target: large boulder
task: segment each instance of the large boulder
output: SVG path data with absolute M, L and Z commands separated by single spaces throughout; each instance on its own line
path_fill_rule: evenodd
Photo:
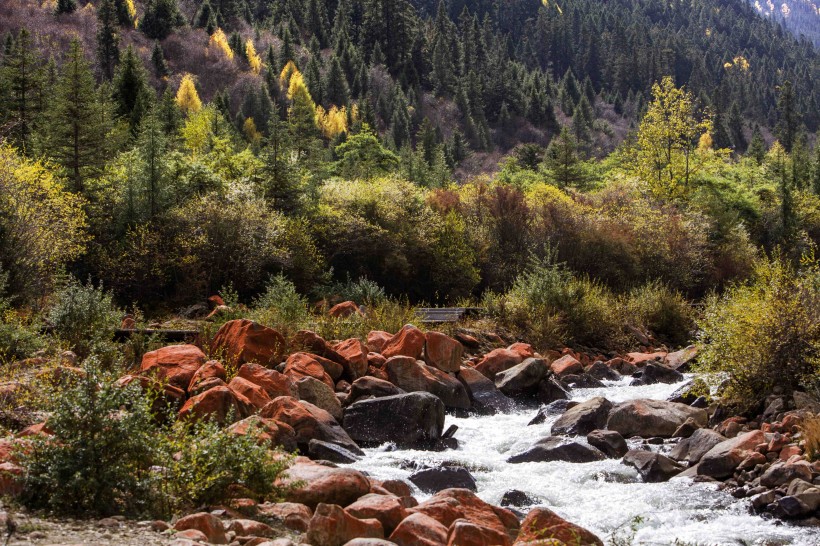
M 493 546 L 510 544 L 510 539 L 507 535 L 495 530 L 469 521 L 465 519 L 460 519 L 453 522 L 449 529 L 447 546 Z
M 187 390 L 195 374 L 207 361 L 206 355 L 197 347 L 193 345 L 173 345 L 145 353 L 142 359 L 140 370 L 142 374 L 151 376 L 159 381 L 167 383 L 183 390 Z
M 450 488 L 438 492 L 429 499 L 408 511 L 417 514 L 422 513 L 431 517 L 446 527 L 450 527 L 460 519 L 494 530 L 508 538 L 502 544 L 508 544 L 509 536 L 515 536 L 519 530 L 518 520 L 513 513 L 506 509 L 493 506 L 482 500 L 473 491 L 463 488 Z
M 307 537 L 308 542 L 314 546 L 342 546 L 350 540 L 357 538 L 384 538 L 384 531 L 380 522 L 374 519 L 360 519 L 349 514 L 340 506 L 333 504 L 326 504 L 322 503 L 317 506 L 308 528 Z
M 231 390 L 249 400 L 255 408 L 260 409 L 272 400 L 265 390 L 260 386 L 240 377 L 234 377 L 227 386 Z
M 562 382 L 558 380 L 557 376 L 551 374 L 542 380 L 538 387 L 538 400 L 543 404 L 549 404 L 558 400 L 567 400 L 570 398 L 569 389 Z
M 233 423 L 228 429 L 229 433 L 239 436 L 245 436 L 250 435 L 256 438 L 259 444 L 267 445 L 272 449 L 280 447 L 287 451 L 292 452 L 297 448 L 296 438 L 296 434 L 294 430 L 290 425 L 270 419 L 264 418 L 258 415 L 253 415 L 240 421 Z
M 414 359 L 410 357 L 397 356 L 388 359 L 385 366 L 390 382 L 408 392 L 427 392 L 435 395 L 441 399 L 447 408 L 470 409 L 470 400 L 464 387 L 458 380 L 448 374 Z
M 214 544 L 228 544 L 229 542 L 222 522 L 218 517 L 206 512 L 200 512 L 181 517 L 174 525 L 174 529 L 177 531 L 195 530 L 201 532 L 209 543 Z
M 381 522 L 385 533 L 388 535 L 393 532 L 402 520 L 406 518 L 408 514 L 406 508 L 399 497 L 392 495 L 367 494 L 345 508 L 347 512 L 355 517 L 362 519 L 375 519 Z
M 434 519 L 422 513 L 414 513 L 403 520 L 391 534 L 389 540 L 399 546 L 446 546 L 448 532 L 448 528 Z
M 565 438 L 552 436 L 540 440 L 523 452 L 512 456 L 506 460 L 510 463 L 562 461 L 577 463 L 593 462 L 605 459 L 606 455 L 598 449 L 588 444 L 569 441 Z
M 333 389 L 323 382 L 311 377 L 305 377 L 298 380 L 296 383 L 300 399 L 310 403 L 328 412 L 337 422 L 341 422 L 343 417 L 342 406 Z
M 757 445 L 765 442 L 764 432 L 757 430 L 753 430 L 717 444 L 702 456 L 697 466 L 697 474 L 719 479 L 730 477 L 738 466 L 747 456 L 755 451 Z
M 396 356 L 404 356 L 409 357 L 415 360 L 419 359 L 422 355 L 426 339 L 424 333 L 413 325 L 406 325 L 387 341 L 380 353 L 387 359 Z
M 356 303 L 348 300 L 337 304 L 330 308 L 328 312 L 328 316 L 335 318 L 346 318 L 352 316 L 364 317 L 364 314 Z
M 347 363 L 346 359 L 341 355 L 335 351 L 327 341 L 313 331 L 307 330 L 300 330 L 293 336 L 292 343 L 292 351 L 301 352 L 306 352 L 314 356 L 331 361 L 338 365 L 334 367 L 337 371 L 339 375 L 335 375 L 328 371 L 335 381 L 343 373 L 343 368 Z
M 762 486 L 772 488 L 791 483 L 792 481 L 797 480 L 809 481 L 813 474 L 811 465 L 805 459 L 795 462 L 777 461 L 773 464 L 761 475 L 760 482 Z
M 682 381 L 684 378 L 683 374 L 669 366 L 660 362 L 654 361 L 649 361 L 640 373 L 640 382 L 646 385 L 660 383 L 672 384 Z
M 672 450 L 669 456 L 675 460 L 687 462 L 691 465 L 697 464 L 707 452 L 717 445 L 727 439 L 716 431 L 706 428 L 702 428 L 693 432 L 693 434 L 687 438 L 682 439 Z
M 470 398 L 472 405 L 472 410 L 480 414 L 494 414 L 498 412 L 509 412 L 515 409 L 515 402 L 510 398 L 500 392 L 493 382 L 480 372 L 473 368 L 465 367 L 461 367 L 457 376 L 459 381 L 463 384 Z
M 358 455 L 364 455 L 358 446 L 328 412 L 307 402 L 301 402 L 291 397 L 282 396 L 275 399 L 266 405 L 260 412 L 260 416 L 283 422 L 291 426 L 296 431 L 296 440 L 300 450 L 304 453 L 309 453 L 309 443 L 312 438 L 338 445 Z
M 624 456 L 622 462 L 627 465 L 636 468 L 644 482 L 650 483 L 667 481 L 672 477 L 683 471 L 684 467 L 680 465 L 671 459 L 661 454 L 643 450 L 630 450 Z
M 422 491 L 428 493 L 435 493 L 445 489 L 454 488 L 461 488 L 477 491 L 477 485 L 475 479 L 466 468 L 458 466 L 442 466 L 440 467 L 423 469 L 415 472 L 408 477 L 408 480 L 418 487 Z
M 370 492 L 371 485 L 368 479 L 361 472 L 348 468 L 337 468 L 315 463 L 300 456 L 295 463 L 289 468 L 285 477 L 279 479 L 280 485 L 295 484 L 299 486 L 288 488 L 284 495 L 287 502 L 302 504 L 314 509 L 321 503 L 347 506 Z
M 368 348 L 358 338 L 352 338 L 341 342 L 333 346 L 334 350 L 345 359 L 344 370 L 347 377 L 351 381 L 366 375 L 368 363 Z
M 201 367 L 199 367 L 192 377 L 187 389 L 190 393 L 201 383 L 209 379 L 216 378 L 220 379 L 224 382 L 227 378 L 225 367 L 220 362 L 213 360 L 205 362 Z
M 622 457 L 628 452 L 628 447 L 623 437 L 617 431 L 599 430 L 594 430 L 585 436 L 588 443 L 600 450 L 610 458 L 617 458 Z
M 458 372 L 460 368 L 464 349 L 463 345 L 454 339 L 440 332 L 431 331 L 425 334 L 424 359 L 427 364 L 445 372 Z
M 561 543 L 552 542 L 552 546 L 559 546 L 563 544 L 574 546 L 603 546 L 603 542 L 590 531 L 565 520 L 549 509 L 539 507 L 531 510 L 521 523 L 521 530 L 515 543 L 516 545 L 529 543 L 549 545 L 548 539 L 557 540 Z
M 376 398 L 358 400 L 344 410 L 343 427 L 354 440 L 365 445 L 378 445 L 393 441 L 398 445 L 404 447 L 432 444 L 440 438 L 444 428 L 444 405 L 439 398 L 428 393 L 414 392 Z
M 218 330 L 211 344 L 212 350 L 216 352 L 222 352 L 227 360 L 238 366 L 248 362 L 254 362 L 264 365 L 277 365 L 282 359 L 286 350 L 286 340 L 279 332 L 249 320 L 240 319 L 227 322 Z
M 552 426 L 551 431 L 552 435 L 567 435 L 572 436 L 581 435 L 585 435 L 594 430 L 603 428 L 606 424 L 608 415 L 612 407 L 612 403 L 602 397 L 596 397 L 579 404 L 567 410 Z
M 550 370 L 559 377 L 563 377 L 569 375 L 575 375 L 582 374 L 584 370 L 583 364 L 571 355 L 567 354 L 553 361 L 550 365 Z
M 253 413 L 255 409 L 248 399 L 225 386 L 217 386 L 187 400 L 178 413 L 178 419 L 211 419 L 221 424 L 241 420 Z
M 275 370 L 266 368 L 256 363 L 245 363 L 238 369 L 236 377 L 242 378 L 263 388 L 272 400 L 279 396 L 298 396 L 298 391 L 292 379 Z
M 283 373 L 295 382 L 305 377 L 312 377 L 326 384 L 332 391 L 335 386 L 334 380 L 327 372 L 324 367 L 316 358 L 306 353 L 293 353 L 288 358 Z
M 537 392 L 539 384 L 549 372 L 549 368 L 544 360 L 537 358 L 528 358 L 521 363 L 500 373 L 496 374 L 495 383 L 497 388 L 505 395 L 510 396 L 534 394 Z
M 360 399 L 372 397 L 376 398 L 406 393 L 405 391 L 386 380 L 368 376 L 357 379 L 353 382 L 346 402 L 349 405 Z
M 617 405 L 611 410 L 606 425 L 608 429 L 617 431 L 625 437 L 639 436 L 644 438 L 651 437 L 671 437 L 674 433 L 686 420 L 691 418 L 700 428 L 707 424 L 708 417 L 705 410 L 691 407 L 683 404 L 656 400 L 642 399 L 637 399 L 624 402 Z
M 496 349 L 486 354 L 474 368 L 491 380 L 495 380 L 495 376 L 500 372 L 504 371 L 522 362 L 523 358 L 518 352 L 508 349 Z
M 280 503 L 265 503 L 257 505 L 257 511 L 260 516 L 281 521 L 286 528 L 301 533 L 306 532 L 308 528 L 309 522 L 313 514 L 313 510 L 304 504 L 288 502 Z

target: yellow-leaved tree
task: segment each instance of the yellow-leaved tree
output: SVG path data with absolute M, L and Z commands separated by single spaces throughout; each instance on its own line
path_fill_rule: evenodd
M 233 60 L 234 56 L 234 53 L 229 44 L 228 39 L 224 32 L 221 28 L 217 28 L 215 32 L 211 36 L 209 40 L 209 47 L 212 46 L 221 51 L 229 60 Z
M 261 71 L 263 64 L 261 58 L 256 51 L 252 40 L 250 38 L 246 41 L 245 48 L 245 53 L 248 60 L 250 66 L 254 73 L 259 74 Z
M 320 105 L 317 105 L 315 117 L 317 125 L 322 133 L 326 138 L 331 139 L 342 133 L 347 132 L 348 128 L 348 117 L 346 108 L 342 105 L 341 109 L 334 105 L 327 111 Z
M 700 138 L 704 133 L 711 133 L 712 121 L 709 115 L 696 112 L 692 95 L 683 89 L 676 87 L 671 77 L 666 76 L 660 83 L 655 83 L 652 88 L 653 98 L 639 127 L 633 168 L 638 176 L 648 184 L 653 194 L 663 199 L 672 199 L 684 196 L 690 188 L 691 177 L 702 165 L 706 158 L 700 157 L 697 151 Z
M 202 103 L 197 92 L 193 77 L 191 74 L 186 73 L 182 78 L 176 97 L 176 101 L 181 110 L 188 116 L 199 111 L 202 107 Z

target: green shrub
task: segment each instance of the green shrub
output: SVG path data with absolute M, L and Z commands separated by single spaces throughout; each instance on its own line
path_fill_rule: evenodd
M 92 349 L 99 348 L 110 342 L 122 316 L 122 311 L 115 306 L 111 294 L 105 291 L 102 286 L 96 288 L 90 281 L 85 284 L 70 276 L 66 283 L 55 295 L 55 301 L 47 315 L 47 320 L 52 327 L 55 335 L 69 344 L 78 355 L 85 356 L 91 353 Z
M 297 292 L 295 285 L 283 275 L 279 274 L 270 278 L 263 293 L 254 301 L 252 316 L 255 320 L 269 327 L 279 330 L 287 337 L 289 333 L 292 333 L 307 326 L 309 318 L 308 302 L 306 298 Z
M 384 289 L 375 282 L 363 277 L 354 280 L 348 275 L 345 281 L 332 283 L 323 292 L 324 297 L 331 297 L 335 296 L 339 298 L 343 301 L 353 301 L 361 305 L 372 306 L 384 302 L 387 297 Z
M 797 271 L 778 257 L 771 259 L 761 259 L 755 264 L 753 277 L 749 282 L 733 286 L 723 296 L 710 296 L 699 326 L 703 348 L 699 356 L 700 370 L 726 375 L 729 379 L 724 398 L 742 410 L 749 411 L 759 409 L 763 399 L 777 387 L 787 393 L 812 383 L 820 373 L 820 271 L 815 263 L 810 264 L 801 271 Z
M 4 296 L 7 284 L 8 274 L 0 268 L 0 364 L 25 358 L 44 347 L 45 343 L 32 324 L 12 309 L 9 299 Z
M 364 317 L 357 314 L 346 317 L 331 317 L 326 314 L 316 317 L 315 323 L 312 327 L 319 335 L 328 340 L 336 340 L 354 338 L 366 339 L 368 332 L 375 330 L 379 330 L 391 333 L 397 332 L 405 325 L 410 323 L 415 324 L 419 321 L 414 309 L 406 300 L 399 300 L 387 298 L 380 302 L 368 307 Z
M 661 340 L 677 345 L 685 344 L 689 339 L 689 334 L 694 325 L 694 312 L 691 306 L 679 292 L 658 281 L 653 281 L 633 290 L 625 298 L 626 313 L 633 325 L 646 328 Z

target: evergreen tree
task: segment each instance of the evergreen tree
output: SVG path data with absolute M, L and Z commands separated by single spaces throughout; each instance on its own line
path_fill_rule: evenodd
M 306 11 L 304 17 L 306 27 L 310 34 L 318 40 L 320 47 L 327 47 L 328 43 L 328 38 L 327 33 L 329 26 L 327 11 L 324 1 L 320 0 L 306 0 Z
M 321 74 L 321 68 L 319 62 L 320 55 L 317 54 L 310 57 L 305 74 L 305 83 L 312 99 L 319 104 L 324 104 L 323 85 Z
M 164 53 L 159 41 L 155 41 L 152 52 L 151 61 L 156 76 L 161 79 L 166 77 L 169 73 L 168 67 L 165 58 Z
M 727 125 L 730 139 L 735 150 L 735 152 L 741 154 L 745 152 L 748 145 L 743 130 L 743 119 L 737 102 L 733 102 L 728 114 Z
M 786 80 L 781 87 L 777 105 L 778 116 L 777 133 L 779 141 L 787 153 L 790 153 L 798 132 L 799 124 L 798 114 L 795 110 L 795 98 L 792 83 Z
M 146 34 L 149 38 L 157 40 L 163 40 L 176 28 L 184 25 L 184 20 L 180 12 L 177 4 L 177 0 L 147 0 L 144 13 L 139 25 L 140 30 Z
M 329 68 L 325 76 L 324 89 L 324 97 L 327 102 L 339 106 L 346 105 L 349 100 L 349 91 L 345 74 L 338 58 L 334 54 L 331 59 Z
M 572 187 L 581 189 L 586 181 L 586 177 L 577 152 L 578 148 L 577 143 L 567 129 L 563 128 L 558 136 L 552 140 L 547 149 L 544 160 L 544 166 L 551 177 L 560 188 Z
M 113 83 L 112 97 L 115 104 L 115 114 L 127 119 L 133 133 L 136 133 L 141 124 L 141 119 L 150 103 L 153 93 L 148 84 L 148 77 L 141 60 L 131 46 L 129 45 L 116 72 Z
M 56 84 L 56 90 L 49 114 L 49 129 L 46 136 L 48 143 L 47 150 L 56 163 L 61 166 L 72 183 L 74 191 L 83 192 L 87 178 L 99 172 L 108 158 L 108 147 L 107 136 L 110 126 L 109 112 L 107 106 L 95 89 L 94 77 L 85 58 L 79 40 L 73 40 Z
M 64 14 L 73 13 L 77 9 L 77 5 L 76 0 L 57 0 L 56 9 L 56 14 Z
M 712 135 L 713 145 L 715 149 L 721 149 L 730 148 L 733 144 L 725 127 L 723 113 L 719 110 L 717 110 L 714 115 L 713 120 L 713 129 L 711 135 Z
M 750 157 L 754 158 L 758 165 L 762 164 L 765 158 L 767 150 L 759 127 L 756 124 L 752 139 L 748 148 L 747 152 Z
M 288 94 L 291 98 L 291 104 L 288 113 L 288 126 L 290 138 L 298 160 L 307 159 L 315 150 L 319 136 L 318 130 L 315 119 L 316 115 L 316 106 L 310 93 L 304 83 L 296 84 L 291 81 Z M 296 76 L 291 77 L 292 81 Z
M 174 95 L 170 89 L 166 89 L 161 98 L 156 108 L 155 115 L 156 119 L 160 122 L 163 129 L 167 137 L 171 138 L 175 136 L 181 123 L 182 115 Z
M 208 29 L 209 36 L 218 26 L 215 13 L 209 0 L 205 0 L 200 6 L 195 18 L 195 26 Z
M 295 53 L 292 41 L 292 37 L 289 29 L 285 28 L 282 33 L 281 37 L 282 43 L 279 55 L 279 66 L 283 67 L 290 61 L 295 60 Z
M 9 53 L 3 57 L 3 79 L 6 83 L 8 99 L 0 107 L 0 111 L 11 129 L 11 141 L 25 154 L 31 152 L 32 134 L 40 112 L 40 105 L 37 97 L 42 91 L 44 76 L 40 68 L 42 63 L 37 54 L 29 32 L 22 28 Z
M 118 24 L 114 0 L 101 0 L 97 12 L 98 18 L 97 41 L 97 52 L 100 68 L 105 79 L 110 80 L 114 74 L 114 70 L 119 59 L 119 39 L 117 23 Z
M 265 197 L 272 205 L 274 209 L 290 214 L 298 211 L 301 194 L 298 175 L 290 162 L 291 153 L 293 149 L 290 137 L 290 124 L 273 116 L 267 130 L 269 135 L 261 152 L 262 166 L 260 180 Z
M 142 164 L 141 179 L 144 185 L 145 203 L 145 209 L 149 220 L 153 220 L 164 208 L 168 200 L 166 152 L 166 140 L 161 121 L 152 113 L 145 116 L 140 128 L 137 146 Z
M 114 7 L 115 9 L 117 22 L 119 26 L 128 26 L 133 27 L 134 19 L 134 14 L 131 13 L 128 2 L 125 0 L 114 0 Z
M 820 195 L 820 143 L 815 143 L 814 151 L 815 155 L 812 177 L 812 189 L 815 195 Z

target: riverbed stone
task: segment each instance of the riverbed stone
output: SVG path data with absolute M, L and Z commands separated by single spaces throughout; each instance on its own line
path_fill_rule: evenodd
M 358 455 L 364 455 L 356 443 L 328 412 L 306 401 L 298 401 L 292 397 L 280 396 L 268 403 L 260 412 L 261 417 L 274 419 L 288 424 L 295 430 L 297 444 L 303 453 L 309 453 L 309 440 L 316 439 L 338 445 Z
M 607 417 L 612 407 L 612 403 L 602 397 L 595 397 L 569 409 L 553 424 L 551 431 L 552 435 L 566 435 L 570 436 L 585 435 L 594 430 L 603 428 L 607 422 Z
M 430 517 L 422 513 L 414 513 L 404 519 L 390 535 L 389 540 L 400 546 L 446 546 L 448 533 L 448 528 L 441 523 Z
M 807 461 L 802 460 L 798 462 L 791 463 L 782 461 L 778 461 L 771 465 L 762 475 L 760 479 L 761 485 L 768 487 L 776 487 L 781 485 L 788 484 L 793 480 L 798 479 L 809 481 L 812 475 L 811 467 Z
M 408 392 L 428 392 L 440 398 L 446 407 L 450 408 L 465 409 L 470 409 L 470 399 L 462 383 L 445 372 L 427 365 L 410 357 L 402 356 L 395 356 L 387 360 L 385 366 L 390 382 Z
M 672 477 L 683 471 L 684 467 L 662 454 L 641 450 L 630 450 L 624 456 L 622 462 L 627 465 L 635 468 L 641 476 L 644 482 L 651 483 L 668 481 Z
M 495 380 L 495 375 L 520 363 L 524 360 L 519 352 L 503 348 L 499 348 L 491 351 L 484 356 L 480 362 L 476 365 L 475 369 L 491 380 Z
M 702 456 L 697 466 L 697 474 L 719 479 L 730 477 L 738 466 L 746 457 L 749 453 L 754 452 L 757 445 L 764 442 L 764 433 L 759 430 L 753 430 L 717 444 Z
M 628 449 L 626 441 L 618 432 L 605 430 L 596 429 L 587 434 L 586 439 L 589 444 L 597 448 L 610 458 L 617 458 L 622 457 L 627 453 Z
M 565 413 L 569 409 L 579 404 L 579 402 L 565 399 L 559 399 L 541 407 L 533 418 L 528 422 L 528 426 L 544 423 L 548 418 Z
M 684 378 L 683 374 L 676 370 L 660 362 L 654 361 L 649 361 L 640 373 L 640 378 L 643 384 L 649 385 L 650 384 L 662 383 L 671 384 L 681 382 Z
M 367 445 L 379 445 L 389 442 L 394 442 L 401 447 L 411 447 L 433 443 L 441 437 L 444 425 L 444 405 L 438 397 L 425 392 L 413 392 L 377 398 L 358 400 L 345 409 L 343 422 L 344 428 L 355 441 Z
M 586 529 L 565 520 L 548 508 L 539 507 L 531 510 L 521 523 L 521 529 L 514 546 L 520 546 L 527 543 L 540 544 L 555 546 L 562 544 L 577 546 L 603 546 L 603 542 L 591 532 Z M 554 542 L 550 545 L 549 539 L 561 541 L 560 544 Z
M 646 399 L 635 399 L 618 404 L 610 411 L 606 424 L 606 428 L 620 433 L 625 437 L 639 436 L 644 438 L 655 437 L 667 438 L 672 436 L 679 426 L 690 418 L 701 427 L 706 426 L 708 418 L 705 410 L 671 402 Z
M 548 374 L 549 369 L 545 361 L 539 358 L 528 358 L 521 363 L 507 370 L 496 374 L 495 381 L 496 387 L 504 394 L 512 397 L 514 396 L 536 394 L 540 381 Z
M 367 494 L 360 498 L 355 502 L 345 508 L 348 513 L 360 519 L 377 519 L 382 525 L 386 535 L 391 534 L 403 519 L 407 517 L 408 513 L 400 498 L 393 495 Z
M 703 456 L 715 446 L 727 439 L 716 431 L 706 428 L 702 428 L 695 431 L 687 438 L 682 439 L 672 450 L 669 456 L 674 459 L 680 461 L 685 461 L 692 465 L 698 463 Z
M 280 478 L 281 484 L 302 483 L 297 487 L 290 488 L 284 495 L 287 502 L 302 504 L 314 510 L 320 503 L 347 506 L 370 492 L 370 481 L 360 472 L 350 468 L 336 468 L 316 463 L 300 456 L 295 463 L 288 469 L 286 478 Z
M 454 488 L 461 488 L 477 491 L 477 485 L 475 479 L 466 468 L 455 466 L 443 466 L 436 468 L 428 468 L 414 472 L 407 479 L 424 492 L 431 493 L 436 493 L 445 489 Z
M 374 519 L 360 519 L 351 515 L 338 505 L 321 503 L 317 507 L 309 524 L 307 535 L 308 542 L 314 546 L 342 546 L 351 539 L 359 537 L 366 538 L 384 538 L 384 531 L 380 522 Z
M 549 375 L 540 382 L 538 388 L 538 399 L 540 403 L 547 404 L 559 400 L 568 400 L 570 397 L 569 388 L 567 387 L 553 375 Z
M 465 519 L 460 519 L 453 522 L 449 529 L 447 546 L 509 546 L 511 542 L 508 536 L 504 533 L 472 522 Z
M 430 331 L 425 334 L 424 359 L 427 364 L 437 368 L 445 372 L 450 372 L 454 373 L 459 371 L 464 351 L 464 346 L 454 339 L 440 332 Z
M 483 415 L 490 414 L 494 414 L 498 412 L 511 412 L 515 407 L 515 402 L 498 390 L 494 383 L 483 374 L 473 368 L 465 367 L 461 367 L 457 377 L 464 386 L 472 403 L 472 411 Z
M 590 445 L 584 443 L 568 441 L 562 437 L 551 436 L 540 440 L 523 452 L 508 458 L 507 462 L 513 464 L 527 462 L 561 461 L 577 463 L 583 463 L 597 461 L 605 459 L 606 455 L 598 449 Z
M 313 377 L 304 377 L 296 381 L 300 400 L 308 402 L 328 412 L 338 422 L 342 422 L 343 413 L 341 404 L 333 389 L 323 382 Z

